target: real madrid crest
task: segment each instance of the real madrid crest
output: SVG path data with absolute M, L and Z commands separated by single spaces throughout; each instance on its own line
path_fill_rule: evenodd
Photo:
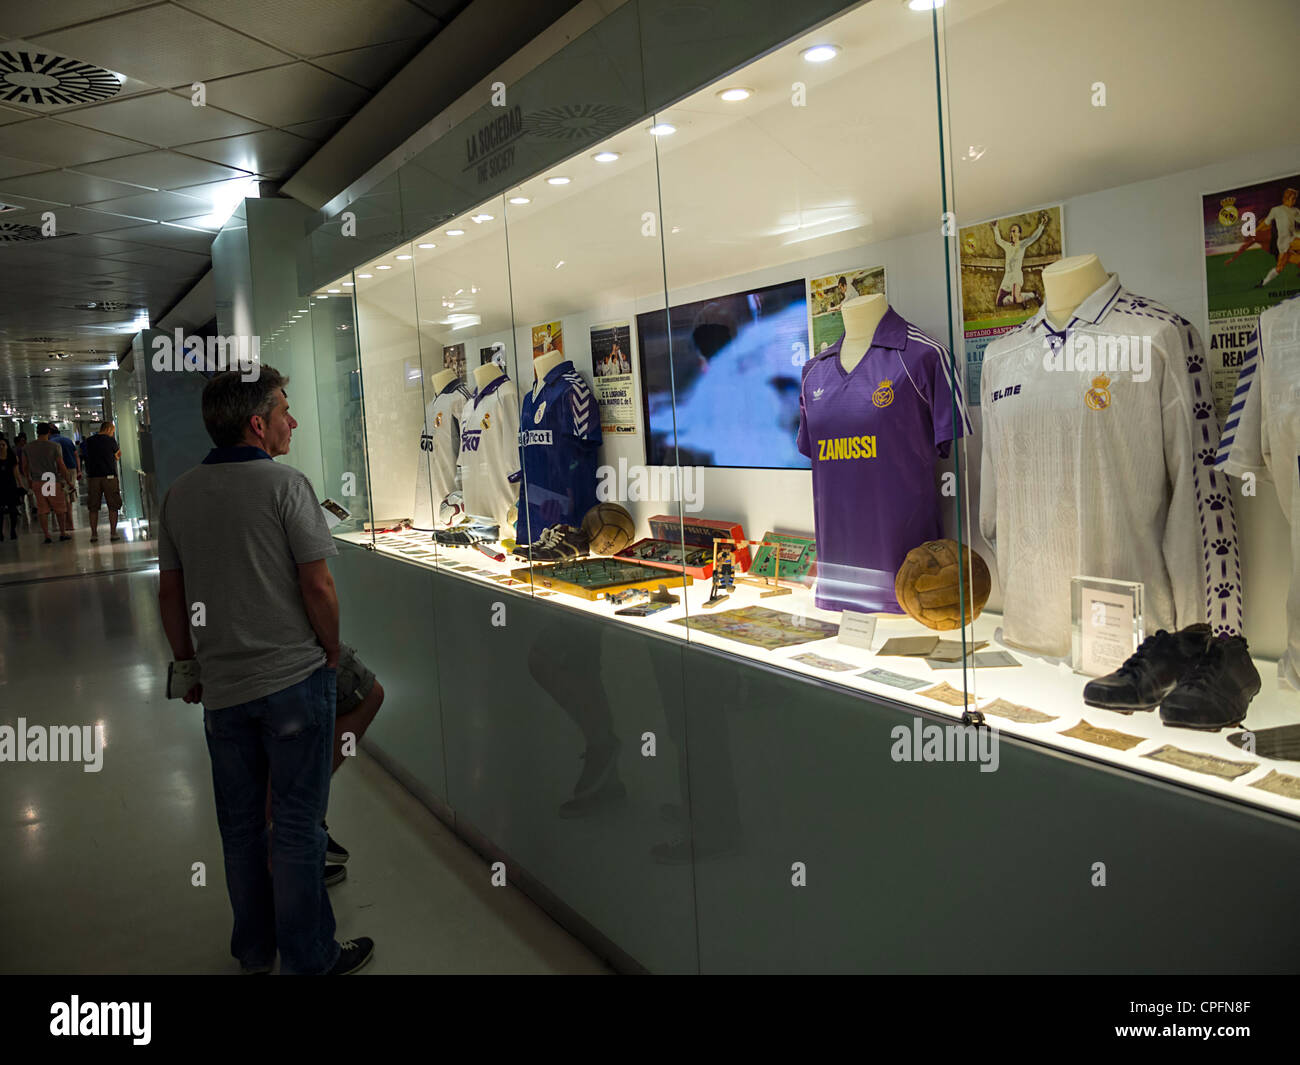
M 435 416 L 434 423 L 434 428 L 440 428 L 443 420 L 443 412 L 439 411 Z
M 1104 410 L 1110 406 L 1112 397 L 1108 387 L 1110 383 L 1109 377 L 1103 374 L 1093 379 L 1091 388 L 1085 393 L 1085 401 L 1090 410 Z
M 1218 216 L 1218 220 L 1221 225 L 1229 227 L 1235 227 L 1238 222 L 1240 217 L 1239 212 L 1235 204 L 1236 197 L 1232 196 L 1228 196 L 1221 200 L 1221 207 Z
M 875 406 L 879 408 L 883 408 L 888 406 L 892 403 L 894 396 L 891 380 L 883 379 L 876 390 L 872 393 L 872 399 Z
M 483 430 L 486 430 L 490 428 L 490 413 L 484 413 L 481 425 Z

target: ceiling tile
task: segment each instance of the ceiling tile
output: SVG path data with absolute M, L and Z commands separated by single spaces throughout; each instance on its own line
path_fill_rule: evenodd
M 127 13 L 85 25 L 35 36 L 36 43 L 160 86 L 186 85 L 287 62 L 292 57 L 215 22 L 166 3 Z M 354 4 L 362 11 L 368 4 Z
M 79 164 L 146 151 L 150 145 L 67 124 L 51 117 L 0 126 L 0 155 L 7 155 L 22 159 L 35 159 L 54 167 L 74 167 Z
M 170 189 L 246 176 L 247 172 L 168 151 L 156 151 L 84 165 L 77 169 L 82 172 L 159 189 Z M 3 176 L 3 161 L 0 161 L 0 176 Z
M 213 106 L 195 108 L 188 98 L 166 92 L 152 94 L 86 108 L 64 116 L 65 121 L 111 134 L 129 137 L 162 147 L 253 132 L 262 127 L 260 123 L 228 113 Z M 209 104 L 214 102 L 209 92 Z
M 11 195 L 26 196 L 68 204 L 78 205 L 133 194 L 141 191 L 133 186 L 102 178 L 65 170 L 53 170 L 38 174 L 8 179 L 0 179 L 0 201 Z
M 286 127 L 286 131 L 312 141 L 323 142 L 327 140 L 347 123 L 351 116 L 342 116 L 307 122 Z
M 166 246 L 183 250 L 200 253 L 209 253 L 214 234 L 158 223 L 115 230 L 112 235 L 119 239 Z
M 132 225 L 134 220 L 93 209 L 70 207 L 52 208 L 55 215 L 56 235 L 92 234 Z M 33 210 L 0 215 L 0 224 L 15 221 L 21 224 L 38 227 L 42 225 L 42 212 Z
M 370 97 L 367 91 L 306 63 L 296 63 L 207 83 L 207 100 L 210 105 L 248 116 L 268 125 L 281 127 L 323 118 L 354 113 Z M 192 141 L 228 134 L 214 133 L 186 138 Z M 229 134 L 247 132 L 252 130 L 232 130 Z
M 310 56 L 410 37 L 429 37 L 441 27 L 439 20 L 404 0 L 215 0 L 178 0 L 182 5 L 293 53 Z
M 349 80 L 377 91 L 422 48 L 424 41 L 420 38 L 414 38 L 314 57 L 312 63 Z
M 0 5 L 0 19 L 8 36 L 23 37 L 113 14 L 135 7 L 143 6 L 153 0 L 60 0 L 56 3 L 35 4 L 24 0 L 5 0 Z
M 49 169 L 47 164 L 4 156 L 0 156 L 0 179 Z
M 316 144 L 277 130 L 270 130 L 230 138 L 177 146 L 177 151 L 252 172 L 264 176 L 275 176 L 296 168 L 317 150 Z M 5 129 L 0 126 L 0 138 Z M 0 139 L 0 151 L 4 142 Z
M 26 112 L 12 108 L 0 107 L 0 125 L 21 121 L 34 116 Z
M 206 205 L 201 201 L 178 193 L 166 192 L 146 192 L 93 204 L 94 209 L 137 218 L 144 218 L 156 221 L 171 221 L 204 211 Z

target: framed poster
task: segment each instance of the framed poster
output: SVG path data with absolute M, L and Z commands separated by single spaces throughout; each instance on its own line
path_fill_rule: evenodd
M 985 349 L 995 339 L 1035 315 L 1042 306 L 1043 294 L 1042 268 L 1064 257 L 1063 216 L 1061 204 L 964 227 L 959 230 L 960 280 L 966 372 L 966 397 L 968 404 L 978 405 L 980 396 L 980 379 Z
M 1300 174 L 1203 195 L 1204 252 L 1209 332 L 1206 340 L 1215 410 L 1221 427 L 1226 421 L 1244 355 L 1257 326 L 1259 314 L 1300 291 Z
M 630 322 L 615 322 L 591 326 L 590 337 L 594 386 L 600 408 L 601 428 L 603 434 L 636 434 L 636 413 L 631 342 Z
M 885 267 L 877 266 L 851 269 L 810 280 L 811 348 L 810 356 L 815 356 L 837 341 L 844 332 L 843 319 L 839 306 L 846 300 L 870 294 L 887 295 Z
M 551 352 L 563 353 L 562 323 L 557 321 L 534 326 L 531 330 L 532 353 L 534 359 Z

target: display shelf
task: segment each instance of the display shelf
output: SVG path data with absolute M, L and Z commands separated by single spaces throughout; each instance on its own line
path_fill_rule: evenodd
M 816 622 L 839 625 L 840 614 L 815 607 L 811 590 L 800 587 L 778 600 L 762 599 L 757 587 L 741 586 L 723 604 L 707 609 L 708 584 L 698 584 L 672 590 L 682 602 L 650 617 L 614 616 L 615 604 L 552 591 L 543 597 L 558 606 L 604 617 L 612 624 L 626 625 L 808 677 L 958 721 L 963 710 L 924 695 L 925 688 L 910 692 L 860 676 L 861 671 L 879 668 L 932 685 L 946 682 L 961 691 L 964 672 L 975 709 L 1001 699 L 1056 716 L 1054 721 L 1030 724 L 989 715 L 985 718 L 998 732 L 1300 819 L 1300 800 L 1253 787 L 1274 772 L 1300 780 L 1300 763 L 1249 754 L 1227 742 L 1229 734 L 1296 723 L 1300 718 L 1300 694 L 1277 685 L 1275 661 L 1254 659 L 1264 685 L 1250 705 L 1246 725 L 1216 733 L 1172 728 L 1160 722 L 1158 711 L 1125 714 L 1084 706 L 1081 691 L 1089 678 L 1073 673 L 1068 663 L 1025 653 L 1000 643 L 1000 615 L 984 612 L 967 632 L 967 641 L 989 641 L 986 650 L 1007 650 L 1021 665 L 1015 668 L 933 669 L 920 658 L 877 654 L 887 639 L 937 634 L 904 616 L 879 614 L 871 650 L 845 644 L 836 637 L 814 639 L 767 652 L 706 630 L 691 622 L 727 611 L 750 607 L 772 609 Z M 523 582 L 508 584 L 490 577 L 509 578 L 519 561 L 495 562 L 471 547 L 443 547 L 411 532 L 377 534 L 374 550 L 391 557 L 520 595 L 543 595 Z M 1254 762 L 1258 766 L 1231 780 L 1145 757 L 1165 746 L 1239 763 Z M 1131 750 L 1119 750 L 1063 734 L 1082 722 L 1141 739 Z M 851 665 L 853 670 L 831 671 L 799 660 L 799 655 L 814 655 Z M 438 550 L 437 559 L 418 559 L 402 553 L 402 549 L 423 543 Z M 351 533 L 338 537 L 353 543 L 369 544 L 368 534 Z M 944 639 L 960 639 L 960 631 L 937 633 Z

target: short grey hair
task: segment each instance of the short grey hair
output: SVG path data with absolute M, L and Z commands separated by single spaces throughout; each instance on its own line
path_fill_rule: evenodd
M 251 381 L 244 380 L 239 371 L 229 371 L 217 374 L 205 386 L 202 397 L 202 413 L 205 426 L 215 446 L 235 446 L 241 444 L 252 416 L 268 417 L 276 403 L 279 391 L 287 385 L 289 378 L 268 365 L 261 365 L 258 377 Z

